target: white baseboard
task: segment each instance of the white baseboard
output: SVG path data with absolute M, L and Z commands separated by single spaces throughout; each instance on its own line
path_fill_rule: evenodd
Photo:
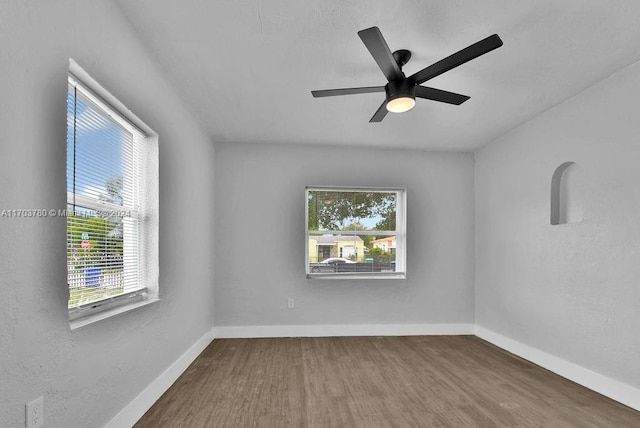
M 474 324 L 409 324 L 387 325 L 290 325 L 268 326 L 240 326 L 214 327 L 213 332 L 215 338 L 255 338 L 278 337 L 327 337 L 350 336 L 400 336 L 423 335 L 474 335 Z
M 207 346 L 210 344 L 214 337 L 210 331 L 204 335 L 174 362 L 136 397 L 119 413 L 110 421 L 105 426 L 105 428 L 130 428 L 142 417 L 161 396 L 178 378 Z
M 640 389 L 638 389 L 585 368 L 576 364 L 499 334 L 480 326 L 476 325 L 475 330 L 475 335 L 501 348 L 570 380 L 632 408 L 640 412 Z

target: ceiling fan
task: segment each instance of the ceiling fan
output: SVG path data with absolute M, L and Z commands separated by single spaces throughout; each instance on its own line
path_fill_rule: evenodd
M 389 82 L 385 85 L 381 86 L 320 90 L 311 91 L 313 97 L 322 97 L 380 92 L 385 92 L 386 96 L 384 101 L 372 117 L 369 122 L 381 122 L 389 111 L 396 113 L 406 112 L 415 106 L 415 97 L 457 105 L 461 104 L 471 97 L 420 85 L 425 82 L 503 45 L 502 41 L 496 33 L 457 52 L 407 77 L 402 71 L 402 67 L 411 59 L 411 52 L 403 49 L 391 52 L 378 27 L 374 27 L 359 31 L 358 34 Z

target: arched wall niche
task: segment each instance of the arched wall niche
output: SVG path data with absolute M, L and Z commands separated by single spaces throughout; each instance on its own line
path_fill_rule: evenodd
M 583 221 L 582 199 L 580 169 L 575 162 L 569 161 L 564 163 L 557 167 L 553 174 L 551 182 L 550 215 L 550 221 L 551 225 L 557 225 L 579 223 Z

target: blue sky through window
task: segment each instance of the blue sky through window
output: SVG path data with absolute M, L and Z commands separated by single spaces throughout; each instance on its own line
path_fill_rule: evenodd
M 94 106 L 91 102 L 78 92 L 77 97 L 73 86 L 69 85 L 67 102 L 68 106 L 67 117 L 67 191 L 97 199 L 121 204 L 121 200 L 114 200 L 108 189 L 107 184 L 116 177 L 122 178 L 124 174 L 124 160 L 127 146 L 124 141 L 131 138 L 130 134 L 124 130 L 105 114 Z

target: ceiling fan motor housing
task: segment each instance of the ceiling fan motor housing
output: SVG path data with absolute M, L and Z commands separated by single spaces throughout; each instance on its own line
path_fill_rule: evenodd
M 398 98 L 415 98 L 415 83 L 408 79 L 401 80 L 396 80 L 388 82 L 385 86 L 386 98 L 388 102 Z

